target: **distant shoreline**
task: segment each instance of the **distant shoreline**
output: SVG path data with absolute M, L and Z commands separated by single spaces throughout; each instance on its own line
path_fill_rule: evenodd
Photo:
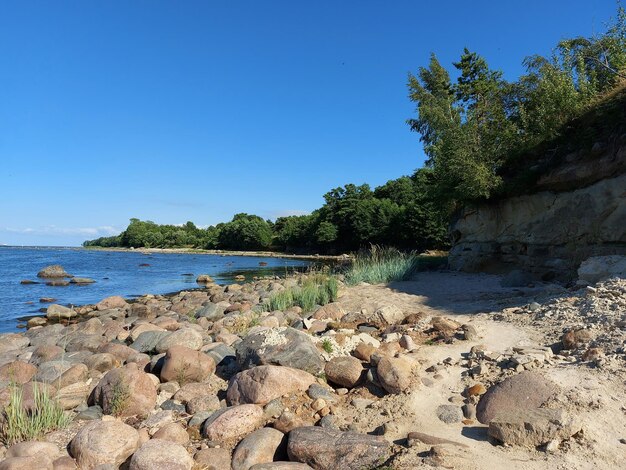
M 310 260 L 335 261 L 345 261 L 353 258 L 349 255 L 321 255 L 317 254 L 311 255 L 295 254 L 291 254 L 279 252 L 259 251 L 240 251 L 218 250 L 207 250 L 191 248 L 137 248 L 133 249 L 120 247 L 77 247 L 76 249 L 95 251 L 127 252 L 152 253 L 179 254 L 199 254 L 229 256 L 260 257 Z

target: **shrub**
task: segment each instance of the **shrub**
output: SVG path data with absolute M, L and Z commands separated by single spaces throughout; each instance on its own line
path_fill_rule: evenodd
M 34 402 L 35 406 L 31 409 L 25 409 L 23 401 L 23 396 L 21 387 L 15 384 L 10 384 L 10 400 L 4 411 L 4 422 L 1 429 L 1 434 L 3 442 L 8 445 L 23 441 L 36 440 L 46 433 L 67 427 L 72 420 L 71 416 L 65 414 L 64 410 L 59 406 L 58 402 L 50 397 L 46 388 L 33 386 Z

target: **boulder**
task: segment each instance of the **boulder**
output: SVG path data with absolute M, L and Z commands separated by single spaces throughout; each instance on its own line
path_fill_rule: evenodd
M 57 278 L 70 277 L 70 276 L 61 265 L 51 265 L 44 268 L 38 272 L 37 277 L 44 278 Z
M 96 281 L 90 278 L 82 277 L 73 277 L 70 281 L 70 283 L 75 284 L 84 285 L 89 284 L 97 282 Z
M 307 372 L 294 368 L 269 365 L 255 367 L 238 373 L 231 378 L 227 392 L 227 401 L 232 405 L 247 404 L 251 403 L 258 404 L 265 404 L 276 398 L 287 394 L 304 392 L 316 381 L 315 377 Z
M 222 448 L 208 448 L 200 450 L 194 455 L 194 459 L 198 467 L 199 467 L 205 470 L 216 470 L 231 469 L 231 455 L 228 449 Z
M 103 377 L 93 391 L 90 398 L 90 404 L 96 404 L 101 406 L 105 414 L 112 414 L 118 416 L 146 415 L 155 407 L 157 398 L 156 385 L 148 374 L 138 369 L 136 364 L 129 364 L 124 367 L 111 370 Z
M 489 423 L 488 435 L 499 442 L 510 445 L 529 447 L 535 447 L 543 445 L 555 440 L 560 441 L 568 439 L 582 429 L 580 421 L 567 414 L 564 410 L 540 408 L 542 409 L 527 409 L 504 412 L 497 414 Z
M 110 464 L 118 467 L 130 457 L 137 448 L 139 439 L 138 432 L 132 427 L 119 421 L 91 421 L 82 427 L 68 445 L 70 453 L 76 460 L 80 469 L 92 470 L 99 465 Z
M 194 350 L 199 350 L 203 344 L 203 338 L 201 333 L 195 329 L 187 328 L 182 328 L 164 337 L 157 343 L 155 348 L 158 353 L 164 353 L 174 346 L 182 346 Z
M 202 307 L 196 311 L 194 316 L 197 318 L 205 318 L 210 321 L 216 321 L 224 317 L 225 308 L 223 305 L 211 303 Z
M 277 462 L 268 463 L 256 464 L 252 466 L 249 470 L 312 470 L 312 467 L 304 463 L 276 461 Z
M 390 325 L 395 324 L 401 323 L 404 319 L 405 315 L 401 309 L 394 305 L 390 305 L 379 308 L 377 311 L 376 309 L 375 315 L 377 319 L 383 323 Z
M 308 335 L 290 327 L 282 327 L 280 328 L 269 328 L 247 335 L 236 347 L 237 361 L 242 369 L 247 369 L 259 365 L 279 365 L 303 370 L 315 375 L 321 372 L 323 368 L 323 361 L 316 347 Z
M 614 277 L 622 278 L 626 278 L 626 256 L 620 255 L 612 255 L 608 256 L 597 256 L 591 257 L 582 262 L 577 272 L 580 281 L 589 284 L 594 284 L 602 280 Z
M 156 348 L 156 346 L 162 339 L 171 334 L 171 333 L 165 330 L 159 329 L 159 331 L 144 331 L 139 334 L 130 346 L 133 349 L 138 352 L 145 353 L 153 352 Z
M 172 346 L 167 351 L 160 374 L 162 382 L 175 381 L 182 385 L 188 382 L 202 382 L 215 372 L 216 366 L 214 360 L 206 354 L 183 346 Z
M 232 458 L 232 470 L 249 470 L 254 464 L 270 463 L 276 460 L 286 457 L 286 435 L 276 429 L 270 428 L 262 428 L 253 432 L 247 436 L 238 444 L 233 453 Z
M 186 444 L 189 440 L 189 436 L 187 432 L 183 426 L 179 423 L 171 422 L 161 427 L 153 436 L 154 439 L 159 439 L 171 442 L 182 445 Z
M 130 462 L 129 470 L 191 470 L 194 465 L 194 461 L 183 446 L 169 441 L 158 439 L 152 439 L 143 444 L 133 455 Z
M 40 470 L 53 470 L 53 462 L 44 455 L 36 455 L 38 456 L 14 457 L 6 458 L 0 462 L 0 470 L 31 470 L 35 469 Z
M 290 431 L 287 450 L 290 460 L 305 463 L 316 469 L 323 470 L 358 470 L 375 468 L 383 464 L 390 458 L 391 445 L 381 436 L 376 436 L 351 432 L 344 432 L 327 428 L 310 426 L 298 428 Z
M 223 443 L 238 442 L 244 437 L 262 425 L 264 419 L 263 408 L 257 405 L 251 404 L 247 404 L 230 407 L 214 412 L 204 423 L 202 427 L 202 435 L 208 439 Z
M 100 311 L 111 309 L 125 309 L 128 305 L 125 299 L 120 296 L 111 296 L 102 300 L 96 304 L 96 309 Z
M 319 320 L 328 320 L 326 319 L 335 320 L 340 320 L 346 313 L 339 303 L 334 302 L 320 307 L 312 314 L 311 318 Z
M 360 360 L 351 356 L 340 356 L 331 359 L 325 366 L 325 374 L 328 380 L 338 385 L 349 388 L 353 388 L 361 380 L 364 370 Z
M 388 393 L 397 394 L 404 392 L 410 387 L 415 376 L 414 371 L 417 363 L 403 356 L 395 357 L 384 356 L 379 361 L 376 370 L 379 382 Z
M 60 456 L 59 448 L 54 443 L 39 441 L 27 441 L 14 444 L 8 449 L 5 456 L 6 458 L 21 457 L 29 457 L 44 456 L 51 462 Z
M 508 378 L 499 383 L 491 386 L 481 398 L 477 406 L 477 418 L 482 424 L 487 424 L 497 415 L 506 412 L 511 412 L 538 408 L 558 393 L 557 385 L 536 372 L 526 371 Z
M 22 384 L 29 382 L 34 377 L 37 372 L 37 367 L 31 364 L 21 361 L 14 361 L 0 366 L 0 381 L 4 381 Z
M 46 313 L 46 317 L 51 320 L 68 320 L 73 318 L 77 316 L 77 313 L 72 309 L 56 304 L 52 304 L 47 307 Z
M 11 351 L 19 350 L 29 346 L 31 340 L 27 337 L 21 334 L 9 333 L 5 334 L 0 334 L 0 353 Z
M 201 274 L 196 278 L 196 282 L 201 284 L 205 284 L 212 283 L 215 281 L 207 274 Z

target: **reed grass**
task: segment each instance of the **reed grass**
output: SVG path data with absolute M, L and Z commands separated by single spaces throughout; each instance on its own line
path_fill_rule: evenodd
M 24 407 L 22 387 L 16 384 L 11 384 L 9 402 L 4 411 L 4 421 L 0 430 L 2 440 L 7 446 L 18 442 L 35 440 L 49 432 L 67 427 L 72 420 L 71 416 L 67 415 L 57 402 L 51 398 L 48 391 L 45 387 L 33 386 L 34 407 L 30 410 Z
M 414 252 L 402 252 L 394 248 L 373 245 L 368 253 L 357 254 L 345 275 L 346 283 L 350 285 L 355 285 L 361 282 L 375 284 L 409 280 L 417 271 L 431 268 L 445 263 L 446 256 L 421 256 Z

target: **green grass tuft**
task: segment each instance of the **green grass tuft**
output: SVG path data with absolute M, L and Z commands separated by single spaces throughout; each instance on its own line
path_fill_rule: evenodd
M 346 283 L 350 285 L 355 285 L 361 282 L 366 282 L 371 284 L 375 284 L 409 280 L 417 271 L 434 267 L 438 265 L 445 264 L 445 257 L 421 256 L 414 252 L 405 253 L 393 248 L 373 245 L 369 253 L 356 255 L 352 264 L 346 273 Z
M 40 439 L 46 433 L 67 427 L 72 420 L 71 416 L 67 415 L 57 402 L 50 397 L 48 390 L 44 387 L 34 386 L 33 391 L 35 407 L 29 410 L 24 407 L 22 390 L 19 385 L 11 384 L 9 402 L 4 411 L 4 421 L 0 431 L 3 442 L 8 446 L 18 442 Z
M 311 311 L 318 305 L 324 305 L 337 300 L 339 287 L 337 279 L 334 277 L 317 273 L 306 278 L 297 286 L 273 293 L 265 303 L 266 310 L 271 311 L 276 310 L 283 311 L 293 306 L 299 306 L 306 312 Z

